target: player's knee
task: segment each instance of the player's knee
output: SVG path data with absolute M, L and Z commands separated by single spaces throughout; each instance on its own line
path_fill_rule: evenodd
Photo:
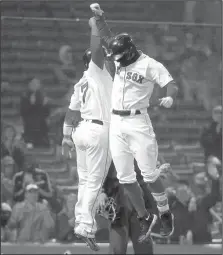
M 133 174 L 127 175 L 121 175 L 117 174 L 117 178 L 119 179 L 119 183 L 122 184 L 131 184 L 137 181 L 135 172 L 131 173 Z
M 160 170 L 156 168 L 154 169 L 156 170 L 150 171 L 148 172 L 150 173 L 144 173 L 146 172 L 142 173 L 142 174 L 144 182 L 148 183 L 152 183 L 157 182 L 155 181 L 159 178 L 160 174 Z

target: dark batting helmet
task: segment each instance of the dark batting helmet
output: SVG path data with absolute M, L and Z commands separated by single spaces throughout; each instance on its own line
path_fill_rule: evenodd
M 113 59 L 114 60 L 121 63 L 121 64 L 127 61 L 129 61 L 134 57 L 136 52 L 137 52 L 136 47 L 130 35 L 126 33 L 122 33 L 117 35 L 109 42 L 109 54 Z
M 91 60 L 91 50 L 89 49 L 87 49 L 84 54 L 83 57 L 83 58 L 84 65 L 87 71 L 89 64 Z

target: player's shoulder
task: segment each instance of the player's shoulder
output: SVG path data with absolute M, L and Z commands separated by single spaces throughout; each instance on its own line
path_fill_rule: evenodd
M 139 51 L 140 55 L 140 56 L 136 62 L 140 65 L 142 65 L 147 68 L 147 67 L 156 66 L 154 65 L 159 65 L 159 62 L 156 60 L 152 58 L 148 55 L 144 53 L 141 51 Z
M 97 72 L 103 71 L 102 70 L 104 69 L 102 69 L 95 64 L 94 61 L 91 60 L 89 64 L 88 69 L 87 68 L 86 74 L 94 74 L 92 73 L 96 71 Z
M 146 58 L 148 65 L 148 67 L 158 67 L 158 66 L 162 65 L 162 63 L 155 59 L 147 55 L 146 54 Z
M 108 71 L 105 63 L 104 62 L 103 68 L 104 69 L 102 69 L 96 65 L 92 60 L 89 64 L 89 67 L 87 71 L 86 72 L 86 76 L 88 77 L 92 77 L 90 78 L 101 80 L 102 77 L 110 78 L 111 76 Z
M 87 71 L 83 72 L 83 75 L 80 79 L 75 85 L 74 83 L 74 92 L 75 90 L 76 89 L 80 87 L 86 83 L 87 81 L 87 77 L 86 72 Z

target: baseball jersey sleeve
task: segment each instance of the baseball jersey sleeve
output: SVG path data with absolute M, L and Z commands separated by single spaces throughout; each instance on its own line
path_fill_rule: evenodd
M 78 83 L 74 85 L 74 91 L 71 97 L 69 107 L 70 110 L 76 111 L 80 110 L 81 106 L 81 93 L 80 95 L 81 86 L 85 84 L 87 81 L 85 74 L 83 76 Z
M 100 79 L 100 76 L 103 72 L 104 74 L 105 68 L 106 70 L 105 65 L 104 65 L 103 69 L 101 69 L 91 60 L 89 64 L 88 71 L 87 69 L 87 74 L 91 77 L 95 77 Z
M 153 81 L 158 84 L 161 88 L 165 86 L 171 81 L 174 79 L 172 77 L 166 68 L 159 62 L 154 59 L 150 58 L 149 63 L 147 67 L 146 74 L 146 78 L 152 81 Z

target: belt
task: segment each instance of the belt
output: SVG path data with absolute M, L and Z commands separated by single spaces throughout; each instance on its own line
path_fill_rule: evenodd
M 95 119 L 91 120 L 89 119 L 85 119 L 85 121 L 97 124 L 102 125 L 103 125 L 103 121 Z
M 141 111 L 139 110 L 135 110 L 133 115 L 132 112 L 129 110 L 117 110 L 113 109 L 112 112 L 113 114 L 123 116 L 137 115 L 141 114 Z

